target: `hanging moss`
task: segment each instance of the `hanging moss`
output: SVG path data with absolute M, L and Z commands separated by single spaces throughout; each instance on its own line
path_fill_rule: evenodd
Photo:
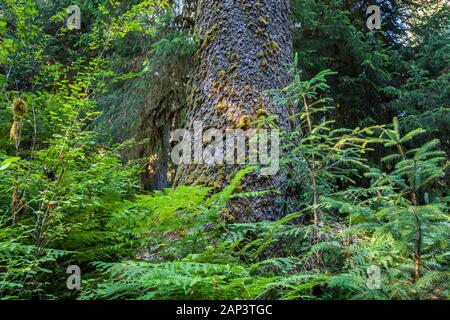
M 216 33 L 218 29 L 218 25 L 214 25 L 205 35 L 202 45 L 203 49 L 207 48 L 214 40 L 216 36 Z
M 225 222 L 228 223 L 236 223 L 238 221 L 237 217 L 232 214 L 231 212 L 237 212 L 232 210 L 235 210 L 232 208 L 229 209 L 227 208 L 223 210 L 223 212 L 222 216 Z
M 270 42 L 270 46 L 273 48 L 271 49 L 278 51 L 280 48 L 278 44 L 275 40 L 273 40 Z
M 209 181 L 206 185 L 214 191 L 219 191 L 222 187 L 221 182 L 220 184 L 219 180 L 215 180 L 217 181 Z
M 11 140 L 16 142 L 18 141 L 19 133 L 19 124 L 15 121 L 14 121 L 10 130 L 10 138 Z
M 226 75 L 226 71 L 223 69 L 221 69 L 219 73 L 219 75 L 222 81 L 225 79 Z
M 217 180 L 220 181 L 224 181 L 226 177 L 226 173 L 225 169 L 223 165 L 222 165 L 218 167 L 218 171 Z
M 13 99 L 13 103 L 11 107 L 13 114 L 13 123 L 10 130 L 10 139 L 15 142 L 18 143 L 20 134 L 21 123 L 27 115 L 28 109 L 27 103 L 23 100 L 19 98 Z
M 228 104 L 224 101 L 222 101 L 217 104 L 215 110 L 216 108 L 216 112 L 221 113 L 225 111 L 228 107 Z
M 268 22 L 265 17 L 260 16 L 258 19 L 258 21 L 262 27 L 266 27 L 268 26 Z
M 245 115 L 240 118 L 239 122 L 236 127 L 238 129 L 247 129 L 251 127 L 251 124 L 250 117 L 246 115 Z
M 239 54 L 235 53 L 237 52 L 232 52 L 234 53 L 231 53 L 230 57 L 230 61 L 238 61 L 240 57 Z
M 206 69 L 203 69 L 201 73 L 202 80 L 203 79 L 205 79 L 207 75 L 207 73 Z
M 267 60 L 265 59 L 263 59 L 260 64 L 262 65 L 260 66 L 266 69 L 269 68 L 269 64 Z
M 269 115 L 269 113 L 267 112 L 268 111 L 262 108 L 261 108 L 257 110 L 256 113 L 257 118 L 264 117 L 268 117 Z
M 15 120 L 19 121 L 24 119 L 28 111 L 27 103 L 23 100 L 19 98 L 15 98 L 17 99 L 14 99 L 12 106 L 11 106 Z

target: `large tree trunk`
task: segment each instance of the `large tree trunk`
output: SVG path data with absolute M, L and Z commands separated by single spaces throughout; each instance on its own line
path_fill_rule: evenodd
M 202 121 L 205 129 L 214 128 L 222 130 L 248 127 L 248 120 L 254 120 L 261 114 L 279 115 L 280 130 L 289 130 L 288 107 L 273 105 L 271 96 L 266 90 L 283 88 L 290 82 L 288 71 L 293 55 L 290 17 L 288 0 L 262 0 L 258 1 L 238 0 L 199 0 L 197 6 L 197 32 L 201 38 L 200 47 L 197 52 L 195 70 L 192 80 L 188 114 L 187 128 L 193 133 L 194 121 Z M 285 177 L 280 173 L 273 176 L 262 176 L 258 170 L 243 179 L 239 188 L 242 192 L 269 190 L 278 190 L 255 199 L 232 201 L 227 209 L 226 216 L 230 221 L 254 221 L 266 219 L 276 219 L 283 212 L 283 204 L 280 200 L 284 192 Z M 175 180 L 175 185 L 201 184 L 220 189 L 227 185 L 241 167 L 234 165 L 212 166 L 191 164 L 179 166 Z
M 138 142 L 147 141 L 146 143 L 140 143 L 133 152 L 134 158 L 147 159 L 147 163 L 141 175 L 141 182 L 146 190 L 163 190 L 169 186 L 169 178 L 172 168 L 169 161 L 170 137 L 170 131 L 179 126 L 181 109 L 186 106 L 186 99 L 188 91 L 186 86 L 189 76 L 192 71 L 192 58 L 190 54 L 180 54 L 174 59 L 160 63 L 157 68 L 153 70 L 154 76 L 149 86 L 144 105 L 140 115 L 140 121 L 135 137 Z M 171 4 L 175 5 L 175 20 L 174 31 L 190 31 L 192 27 L 192 17 L 195 7 L 195 0 L 172 0 Z M 131 155 L 124 155 L 125 160 Z

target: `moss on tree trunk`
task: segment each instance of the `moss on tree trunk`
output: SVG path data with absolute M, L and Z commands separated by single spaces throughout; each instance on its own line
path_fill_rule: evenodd
M 197 34 L 201 36 L 191 83 L 187 127 L 193 132 L 193 121 L 202 121 L 205 128 L 231 129 L 248 127 L 250 121 L 255 120 L 262 113 L 279 116 L 279 124 L 282 130 L 289 130 L 288 116 L 290 111 L 284 106 L 273 105 L 271 96 L 266 90 L 284 88 L 290 81 L 288 70 L 293 58 L 289 2 L 285 0 L 269 0 L 253 1 L 235 0 L 209 1 L 204 0 L 197 3 Z M 245 192 L 251 191 L 272 190 L 277 191 L 255 199 L 241 200 L 232 200 L 226 214 L 228 219 L 234 221 L 254 221 L 279 217 L 283 210 L 283 204 L 280 200 L 285 188 L 285 176 L 281 173 L 274 176 L 263 176 L 256 171 L 243 180 L 239 189 Z M 223 166 L 189 165 L 179 165 L 175 179 L 175 185 L 186 184 L 201 184 L 219 189 L 225 187 L 240 167 L 228 164 Z

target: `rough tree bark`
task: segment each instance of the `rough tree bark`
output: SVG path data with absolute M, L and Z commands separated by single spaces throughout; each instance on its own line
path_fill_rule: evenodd
M 187 127 L 192 133 L 194 121 L 202 121 L 205 129 L 209 128 L 226 129 L 244 128 L 261 114 L 278 115 L 281 129 L 289 130 L 288 111 L 287 107 L 275 105 L 266 90 L 283 88 L 291 81 L 288 72 L 293 56 L 289 0 L 261 0 L 257 1 L 239 0 L 200 0 L 197 4 L 197 32 L 201 39 L 196 59 L 188 103 L 189 104 Z M 239 189 L 244 192 L 268 190 L 278 190 L 256 199 L 232 201 L 225 214 L 227 219 L 233 221 L 256 221 L 266 219 L 276 219 L 283 212 L 283 203 L 279 201 L 284 191 L 285 176 L 281 173 L 274 176 L 262 176 L 256 171 L 241 181 Z M 205 185 L 218 189 L 223 188 L 233 178 L 239 167 L 232 165 L 211 166 L 190 164 L 178 166 L 174 184 L 198 184 Z
M 147 140 L 147 142 L 137 146 L 135 158 L 148 160 L 145 169 L 141 175 L 141 181 L 145 189 L 150 190 L 162 190 L 168 187 L 169 183 L 168 174 L 169 167 L 170 131 L 179 125 L 179 115 L 182 107 L 186 105 L 186 80 L 183 75 L 191 72 L 190 64 L 191 60 L 188 56 L 183 59 L 174 61 L 170 64 L 163 65 L 157 72 L 162 76 L 156 76 L 145 98 L 145 104 L 140 115 L 140 121 L 136 135 L 136 141 L 142 141 Z M 172 75 L 179 80 L 175 84 Z

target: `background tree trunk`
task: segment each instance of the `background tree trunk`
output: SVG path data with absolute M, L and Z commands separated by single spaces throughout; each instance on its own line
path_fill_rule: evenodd
M 162 190 L 168 187 L 170 183 L 170 176 L 173 170 L 169 161 L 170 137 L 170 131 L 180 126 L 181 118 L 180 112 L 186 105 L 186 100 L 188 92 L 187 83 L 192 70 L 192 55 L 179 55 L 172 60 L 161 63 L 148 87 L 143 108 L 140 114 L 138 127 L 135 135 L 137 142 L 148 141 L 138 145 L 137 149 L 132 151 L 134 158 L 148 160 L 144 170 L 141 175 L 141 182 L 146 190 Z M 195 0 L 174 0 L 170 2 L 175 6 L 175 31 L 191 31 L 193 27 L 192 17 L 195 10 Z
M 236 0 L 224 0 L 218 1 L 204 0 L 197 3 L 197 32 L 201 39 L 196 58 L 195 70 L 190 86 L 191 93 L 188 100 L 187 127 L 193 133 L 193 121 L 203 121 L 204 129 L 213 128 L 222 130 L 240 128 L 247 118 L 251 121 L 256 119 L 262 109 L 268 114 L 279 116 L 279 124 L 282 130 L 289 130 L 288 108 L 272 104 L 272 97 L 265 91 L 284 87 L 291 81 L 288 72 L 293 57 L 289 2 L 285 0 L 262 0 L 258 1 Z M 277 218 L 282 213 L 283 203 L 279 200 L 283 196 L 285 177 L 281 174 L 270 176 L 262 176 L 256 171 L 241 181 L 240 188 L 243 192 L 269 190 L 276 190 L 280 193 L 271 193 L 263 197 L 245 200 L 232 200 L 226 213 L 226 219 L 233 221 L 252 221 Z M 209 167 L 205 165 L 182 165 L 178 167 L 174 184 L 200 184 L 220 189 L 227 185 L 240 167 L 232 165 L 224 165 L 220 167 Z

